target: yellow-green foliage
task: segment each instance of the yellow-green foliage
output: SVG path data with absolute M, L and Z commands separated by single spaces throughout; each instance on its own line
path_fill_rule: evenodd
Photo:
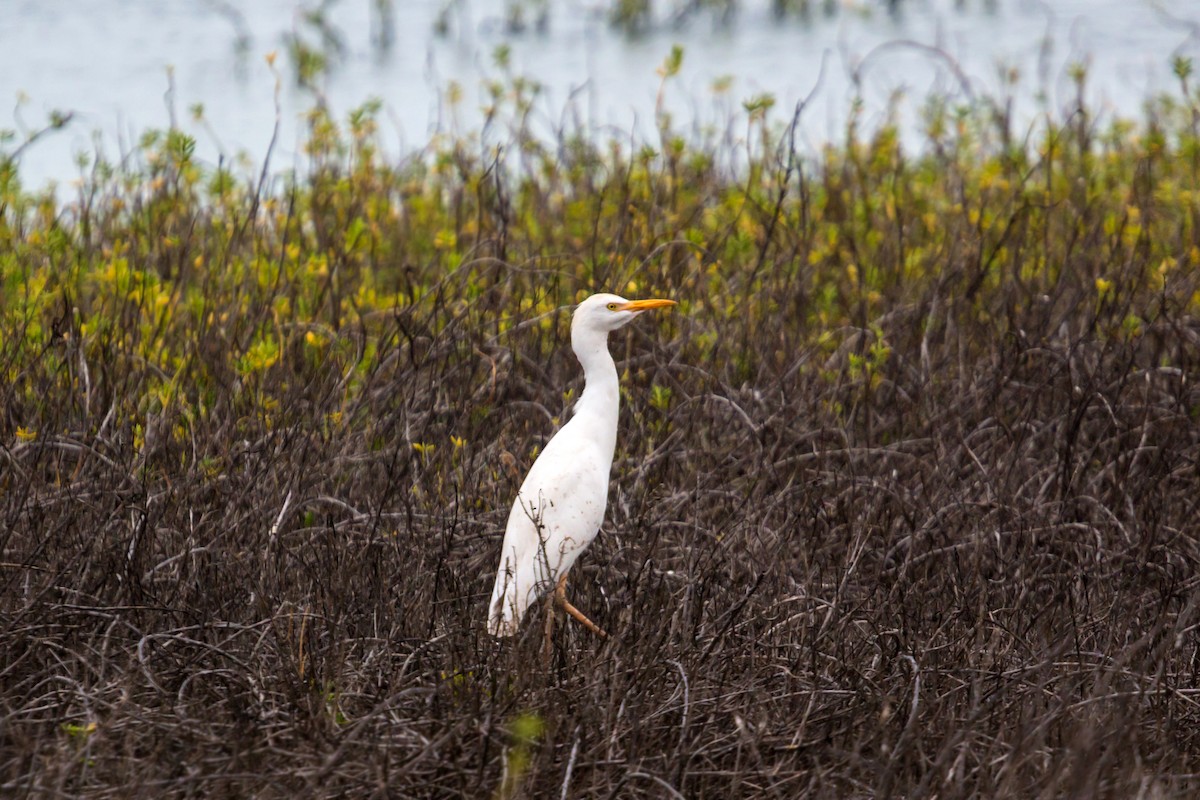
M 512 743 L 506 753 L 503 779 L 494 796 L 500 800 L 518 796 L 525 774 L 528 770 L 531 762 L 531 750 L 538 745 L 544 726 L 542 719 L 536 713 L 528 712 L 520 715 L 512 722 L 511 729 Z
M 1200 312 L 1197 288 L 1200 156 L 1192 98 L 1158 100 L 1145 122 L 1094 122 L 1083 108 L 1066 124 L 1040 124 L 1019 138 L 985 111 L 930 105 L 923 153 L 909 153 L 892 125 L 865 137 L 852 117 L 844 142 L 807 159 L 787 151 L 788 134 L 763 98 L 746 105 L 748 163 L 716 146 L 686 144 L 662 119 L 661 142 L 629 150 L 616 141 L 596 144 L 575 133 L 549 144 L 530 135 L 525 118 L 536 88 L 514 79 L 512 88 L 493 87 L 492 125 L 508 125 L 506 145 L 497 147 L 495 133 L 436 137 L 424 153 L 396 165 L 379 156 L 375 103 L 356 110 L 343 122 L 311 112 L 307 172 L 266 184 L 194 161 L 192 140 L 177 131 L 147 133 L 141 144 L 141 169 L 126 173 L 100 163 L 77 192 L 55 196 L 23 190 L 10 163 L 0 173 L 1 364 L 12 395 L 0 439 L 97 427 L 108 413 L 135 433 L 153 415 L 168 415 L 168 435 L 182 442 L 191 426 L 218 412 L 246 427 L 271 428 L 282 397 L 325 376 L 323 402 L 354 425 L 354 400 L 396 368 L 398 347 L 412 360 L 447 325 L 469 332 L 460 356 L 474 359 L 478 344 L 535 324 L 544 354 L 563 345 L 565 319 L 548 313 L 594 290 L 674 296 L 688 322 L 688 359 L 728 365 L 730 382 L 784 363 L 799 349 L 833 354 L 843 328 L 874 331 L 870 350 L 856 353 L 849 366 L 866 381 L 887 355 L 888 315 L 949 286 L 957 308 L 991 322 L 998 337 L 1022 314 L 1033 313 L 1049 291 L 1095 307 L 1094 327 L 1105 336 L 1139 336 L 1147 319 Z M 774 349 L 730 334 L 733 329 L 780 331 Z M 665 409 L 671 394 L 659 391 L 652 403 Z

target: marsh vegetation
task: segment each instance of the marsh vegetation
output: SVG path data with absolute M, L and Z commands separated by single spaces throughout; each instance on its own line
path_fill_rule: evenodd
M 1084 105 L 1018 129 L 999 103 L 929 104 L 922 149 L 907 151 L 892 125 L 865 132 L 852 116 L 841 142 L 808 159 L 792 147 L 792 114 L 761 97 L 739 110 L 727 137 L 688 140 L 663 116 L 655 141 L 594 141 L 565 126 L 553 142 L 531 134 L 521 83 L 497 92 L 490 136 L 441 137 L 399 163 L 379 155 L 374 105 L 341 119 L 313 111 L 304 172 L 278 178 L 196 163 L 190 138 L 175 130 L 147 133 L 133 161 L 92 166 L 78 188 L 53 196 L 23 188 L 15 160 L 0 166 L 0 788 L 6 797 L 258 796 L 533 797 L 1192 797 L 1200 784 L 1200 194 L 1200 97 L 1182 60 L 1179 89 L 1133 122 L 1097 116 Z M 568 411 L 581 377 L 568 347 L 570 305 L 595 289 L 678 299 L 678 312 L 613 338 L 625 398 L 606 525 L 573 573 L 572 596 L 613 638 L 560 628 L 551 664 L 540 665 L 540 621 L 511 642 L 497 643 L 482 627 L 505 518 L 520 475 Z

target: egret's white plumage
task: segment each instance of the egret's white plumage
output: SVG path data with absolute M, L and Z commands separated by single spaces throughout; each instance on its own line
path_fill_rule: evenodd
M 571 419 L 554 435 L 536 460 L 522 484 L 510 513 L 489 609 L 488 630 L 494 636 L 513 636 L 527 608 L 562 578 L 599 531 L 606 509 L 610 470 L 615 447 L 618 420 L 619 392 L 617 369 L 607 347 L 608 333 L 625 325 L 645 310 L 676 304 L 669 300 L 629 301 L 613 294 L 596 294 L 580 303 L 573 314 L 571 340 L 573 349 L 584 370 L 585 386 Z

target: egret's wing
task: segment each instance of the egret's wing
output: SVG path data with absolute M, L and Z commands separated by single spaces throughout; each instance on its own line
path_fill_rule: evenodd
M 608 478 L 611 456 L 598 452 L 585 427 L 568 423 L 547 445 L 530 470 L 510 511 L 489 617 L 489 628 L 500 635 L 512 634 L 528 606 L 548 590 L 559 576 L 565 573 L 596 535 L 603 520 L 607 500 Z

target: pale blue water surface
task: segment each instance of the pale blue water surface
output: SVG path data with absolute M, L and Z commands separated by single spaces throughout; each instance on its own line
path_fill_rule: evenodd
M 802 146 L 810 149 L 839 136 L 856 89 L 851 75 L 858 69 L 866 123 L 881 121 L 895 92 L 902 91 L 901 119 L 915 132 L 917 111 L 931 90 L 964 99 L 958 78 L 946 62 L 898 41 L 938 47 L 955 60 L 976 94 L 1000 93 L 1002 67 L 1019 70 L 1018 116 L 1027 121 L 1046 108 L 1061 109 L 1074 100 L 1068 65 L 1080 61 L 1089 64 L 1088 101 L 1101 111 L 1135 117 L 1148 94 L 1177 90 L 1170 60 L 1200 53 L 1200 0 L 898 0 L 899 13 L 890 14 L 879 0 L 838 0 L 835 14 L 814 13 L 806 20 L 773 18 L 768 1 L 745 0 L 728 27 L 703 14 L 681 28 L 664 22 L 639 37 L 622 36 L 610 29 L 598 0 L 547 0 L 550 13 L 545 31 L 507 32 L 502 0 L 459 0 L 450 7 L 448 33 L 435 36 L 435 21 L 448 0 L 394 0 L 394 38 L 389 48 L 379 48 L 377 0 L 338 0 L 326 12 L 345 47 L 320 87 L 339 116 L 373 97 L 383 102 L 382 133 L 389 152 L 398 157 L 424 146 L 435 131 L 479 127 L 483 80 L 502 77 L 491 56 L 502 43 L 511 49 L 511 71 L 544 84 L 537 117 L 546 130 L 559 122 L 569 99 L 590 132 L 651 137 L 660 81 L 656 70 L 676 42 L 686 48 L 682 70 L 664 96 L 676 123 L 690 131 L 722 126 L 745 98 L 770 92 L 781 120 L 817 86 L 801 127 Z M 308 5 L 286 0 L 0 0 L 0 128 L 20 131 L 40 128 L 54 109 L 75 114 L 69 127 L 37 142 L 21 155 L 21 175 L 28 186 L 78 178 L 77 154 L 99 151 L 116 161 L 147 128 L 167 128 L 172 105 L 180 127 L 197 138 L 197 156 L 207 162 L 244 155 L 247 170 L 265 155 L 275 121 L 275 79 L 264 56 L 278 50 L 277 68 L 282 78 L 280 135 L 271 164 L 281 171 L 298 165 L 303 113 L 315 100 L 292 82 L 283 39 L 295 30 L 313 39 L 301 15 Z M 451 80 L 463 86 L 463 100 L 452 114 L 442 99 Z M 188 108 L 203 103 L 208 127 L 194 123 Z M 714 93 L 715 82 L 731 77 L 727 91 Z M 169 68 L 174 76 L 174 99 L 167 98 Z

